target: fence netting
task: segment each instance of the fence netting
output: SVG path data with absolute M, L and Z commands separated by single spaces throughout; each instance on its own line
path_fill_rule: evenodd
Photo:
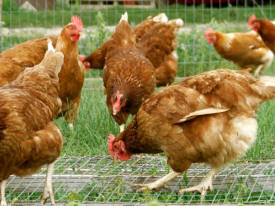
M 17 44 L 28 40 L 42 37 L 46 35 L 59 34 L 63 26 L 69 22 L 72 15 L 79 15 L 84 23 L 84 29 L 79 44 L 80 54 L 87 55 L 97 48 L 111 35 L 115 25 L 119 22 L 121 15 L 127 10 L 130 24 L 134 26 L 146 19 L 149 15 L 153 16 L 164 12 L 169 19 L 180 18 L 184 19 L 184 25 L 178 33 L 178 77 L 184 77 L 221 67 L 226 68 L 238 69 L 236 65 L 220 57 L 212 46 L 204 39 L 203 34 L 206 28 L 211 27 L 220 32 L 244 32 L 250 30 L 247 24 L 248 17 L 253 14 L 260 18 L 275 19 L 275 0 L 248 0 L 202 1 L 190 0 L 164 1 L 160 0 L 150 1 L 106 1 L 84 0 L 2 0 L 2 7 L 0 37 L 0 52 Z M 163 203 L 186 204 L 200 204 L 200 193 L 187 193 L 179 195 L 178 190 L 190 186 L 198 184 L 211 168 L 202 164 L 193 164 L 187 172 L 167 184 L 167 188 L 163 188 L 159 191 L 152 191 L 137 192 L 130 184 L 145 183 L 153 181 L 171 171 L 167 165 L 165 157 L 141 155 L 134 157 L 127 162 L 121 162 L 113 163 L 109 156 L 65 157 L 59 158 L 55 165 L 55 173 L 53 178 L 55 199 L 59 203 L 107 203 L 112 204 L 117 203 L 144 204 L 156 199 Z M 238 203 L 259 204 L 275 204 L 275 159 L 259 161 L 254 160 L 236 162 L 219 171 L 213 182 L 214 191 L 207 194 L 203 203 L 210 204 Z M 39 173 L 24 178 L 10 177 L 7 186 L 6 198 L 9 203 L 21 205 L 22 203 L 39 204 L 44 185 L 46 168 L 44 166 Z M 91 71 L 85 73 L 85 77 L 98 77 L 99 83 L 86 83 L 85 92 L 90 89 L 103 95 L 101 77 L 102 71 Z M 248 151 L 256 157 L 268 146 L 269 150 L 272 145 L 263 145 L 258 149 Z M 275 62 L 267 70 L 264 74 L 275 74 Z M 20 8 L 24 2 L 28 2 L 34 8 Z
M 183 204 L 200 203 L 200 193 L 186 193 L 179 195 L 178 190 L 190 186 L 197 185 L 210 169 L 208 166 L 201 164 L 193 164 L 186 173 L 172 181 L 167 183 L 167 187 L 155 192 L 146 191 L 142 192 L 138 192 L 130 185 L 140 183 L 147 183 L 153 181 L 169 172 L 165 157 L 144 155 L 140 155 L 127 162 L 120 162 L 114 163 L 109 156 L 66 157 L 62 157 L 58 159 L 55 165 L 55 173 L 53 177 L 55 198 L 57 202 L 62 203 L 123 203 L 142 204 L 157 199 L 163 203 L 172 203 Z M 275 163 L 273 159 L 272 161 L 239 163 L 237 162 L 219 171 L 213 182 L 214 192 L 208 192 L 203 203 L 238 203 L 261 204 L 275 204 Z M 14 203 L 38 203 L 44 186 L 46 168 L 43 168 L 39 173 L 25 178 L 10 177 L 7 187 L 7 200 Z

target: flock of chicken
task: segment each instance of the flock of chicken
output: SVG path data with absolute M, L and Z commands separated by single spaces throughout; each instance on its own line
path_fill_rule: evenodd
M 121 127 L 121 132 L 117 137 L 109 134 L 108 149 L 113 159 L 128 160 L 135 153 L 155 153 L 164 152 L 173 171 L 159 180 L 149 184 L 135 185 L 139 191 L 146 189 L 157 189 L 189 168 L 192 163 L 201 162 L 209 164 L 212 169 L 199 185 L 181 190 L 181 192 L 200 191 L 202 201 L 207 190 L 213 190 L 212 181 L 217 171 L 226 164 L 245 154 L 257 136 L 256 110 L 263 101 L 275 98 L 275 82 L 273 78 L 264 78 L 260 76 L 261 71 L 270 65 L 274 56 L 270 49 L 275 53 L 275 26 L 266 20 L 256 19 L 253 15 L 249 20 L 249 25 L 257 32 L 224 34 L 207 29 L 204 35 L 221 56 L 235 63 L 246 70 L 237 71 L 228 69 L 220 69 L 192 76 L 183 81 L 154 92 L 156 86 L 172 84 L 177 73 L 176 34 L 183 23 L 182 19 L 169 20 L 164 13 L 148 18 L 133 28 L 129 25 L 127 12 L 122 17 L 113 34 L 102 46 L 85 58 L 80 59 L 78 49 L 78 41 L 84 25 L 79 17 L 73 16 L 70 23 L 64 27 L 59 36 L 51 36 L 25 42 L 5 51 L 0 54 L 0 161 L 1 206 L 6 206 L 5 191 L 7 181 L 10 175 L 24 176 L 33 174 L 47 163 L 48 168 L 42 202 L 45 203 L 48 197 L 55 204 L 52 183 L 54 162 L 61 153 L 63 141 L 62 135 L 52 120 L 63 115 L 71 128 L 76 120 L 81 98 L 81 92 L 84 80 L 84 68 L 103 68 L 103 79 L 107 105 L 111 115 Z M 124 126 L 129 114 L 133 114 L 133 120 L 125 129 Z M 251 75 L 249 71 L 254 71 L 255 77 Z

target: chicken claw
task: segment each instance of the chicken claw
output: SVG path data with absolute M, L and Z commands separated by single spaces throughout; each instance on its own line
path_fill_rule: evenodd
M 137 191 L 139 192 L 147 190 L 156 190 L 162 187 L 167 188 L 167 186 L 165 186 L 165 183 L 173 179 L 182 173 L 178 173 L 173 171 L 163 177 L 151 183 L 145 184 L 133 184 L 132 186 L 136 187 L 140 187 Z
M 213 178 L 216 173 L 217 170 L 216 169 L 212 169 L 202 181 L 200 184 L 192 187 L 183 189 L 179 191 L 179 194 L 183 194 L 185 192 L 190 192 L 197 191 L 201 193 L 201 203 L 204 200 L 207 190 L 213 191 L 213 187 L 212 182 Z

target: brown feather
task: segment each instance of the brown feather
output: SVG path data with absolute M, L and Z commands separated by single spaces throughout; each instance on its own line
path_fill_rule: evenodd
M 139 153 L 154 153 L 163 151 L 167 157 L 168 163 L 175 172 L 182 172 L 188 168 L 192 163 L 199 162 L 204 162 L 212 166 L 218 168 L 243 155 L 255 140 L 257 134 L 256 111 L 261 103 L 269 99 L 275 99 L 275 85 L 271 82 L 267 83 L 269 79 L 262 80 L 256 79 L 250 75 L 247 71 L 238 71 L 222 69 L 208 72 L 191 77 L 181 82 L 168 87 L 156 92 L 142 104 L 137 114 L 129 125 L 121 134 L 117 136 L 114 142 L 121 140 L 125 143 L 128 155 Z M 186 117 L 191 114 L 201 114 L 183 122 L 179 123 L 182 118 Z M 212 108 L 210 113 L 208 112 L 204 115 L 199 111 L 205 111 L 209 108 Z M 214 111 L 220 111 L 217 113 L 209 114 Z
M 263 67 L 260 72 L 262 73 L 271 63 L 273 58 L 272 53 L 269 54 L 270 50 L 266 46 L 263 41 L 258 34 L 253 31 L 249 32 L 243 33 L 227 33 L 215 32 L 217 40 L 214 42 L 214 46 L 217 52 L 224 58 L 234 63 L 244 69 L 251 68 L 254 73 L 258 67 L 262 65 Z
M 143 101 L 153 92 L 155 85 L 154 69 L 150 61 L 139 51 L 137 49 L 135 45 L 135 36 L 131 27 L 126 21 L 122 21 L 116 28 L 114 33 L 110 39 L 104 43 L 100 50 L 103 46 L 105 49 L 105 61 L 103 73 L 103 78 L 105 90 L 107 96 L 106 103 L 111 114 L 113 113 L 112 108 L 111 97 L 118 91 L 123 94 L 126 100 L 126 104 L 117 115 L 112 115 L 115 120 L 118 124 L 125 124 L 129 114 L 135 114 Z
M 1 86 L 13 80 L 27 67 L 32 67 L 37 64 L 42 60 L 47 49 L 47 40 L 49 37 L 52 41 L 55 48 L 57 41 L 59 42 L 56 50 L 64 53 L 64 63 L 61 72 L 59 73 L 60 85 L 59 95 L 62 101 L 62 113 L 59 115 L 64 114 L 65 118 L 68 122 L 74 123 L 77 116 L 78 110 L 80 104 L 81 92 L 84 81 L 84 67 L 81 62 L 78 61 L 78 47 L 77 42 L 72 42 L 65 34 L 66 28 L 72 24 L 70 23 L 64 27 L 59 36 L 52 36 L 28 41 L 17 45 L 5 51 L 0 54 L 0 86 Z
M 44 165 L 53 162 L 60 155 L 63 142 L 62 136 L 59 130 L 52 121 L 58 114 L 61 108 L 61 101 L 58 96 L 59 86 L 57 74 L 60 70 L 63 63 L 63 54 L 50 52 L 46 55 L 44 60 L 38 65 L 30 69 L 23 72 L 13 81 L 0 88 L 0 130 L 0 155 L 1 159 L 0 176 L 0 182 L 6 179 L 12 174 L 23 176 L 34 173 Z
M 257 19 L 253 21 L 256 22 L 260 24 L 260 27 L 258 31 L 259 34 L 262 38 L 267 47 L 273 51 L 274 54 L 275 52 L 275 38 L 274 40 L 275 32 L 275 25 L 269 21 L 265 19 Z

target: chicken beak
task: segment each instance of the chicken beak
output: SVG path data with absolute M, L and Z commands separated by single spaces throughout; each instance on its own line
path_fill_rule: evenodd
M 117 111 L 115 110 L 113 110 L 113 115 L 117 115 Z

